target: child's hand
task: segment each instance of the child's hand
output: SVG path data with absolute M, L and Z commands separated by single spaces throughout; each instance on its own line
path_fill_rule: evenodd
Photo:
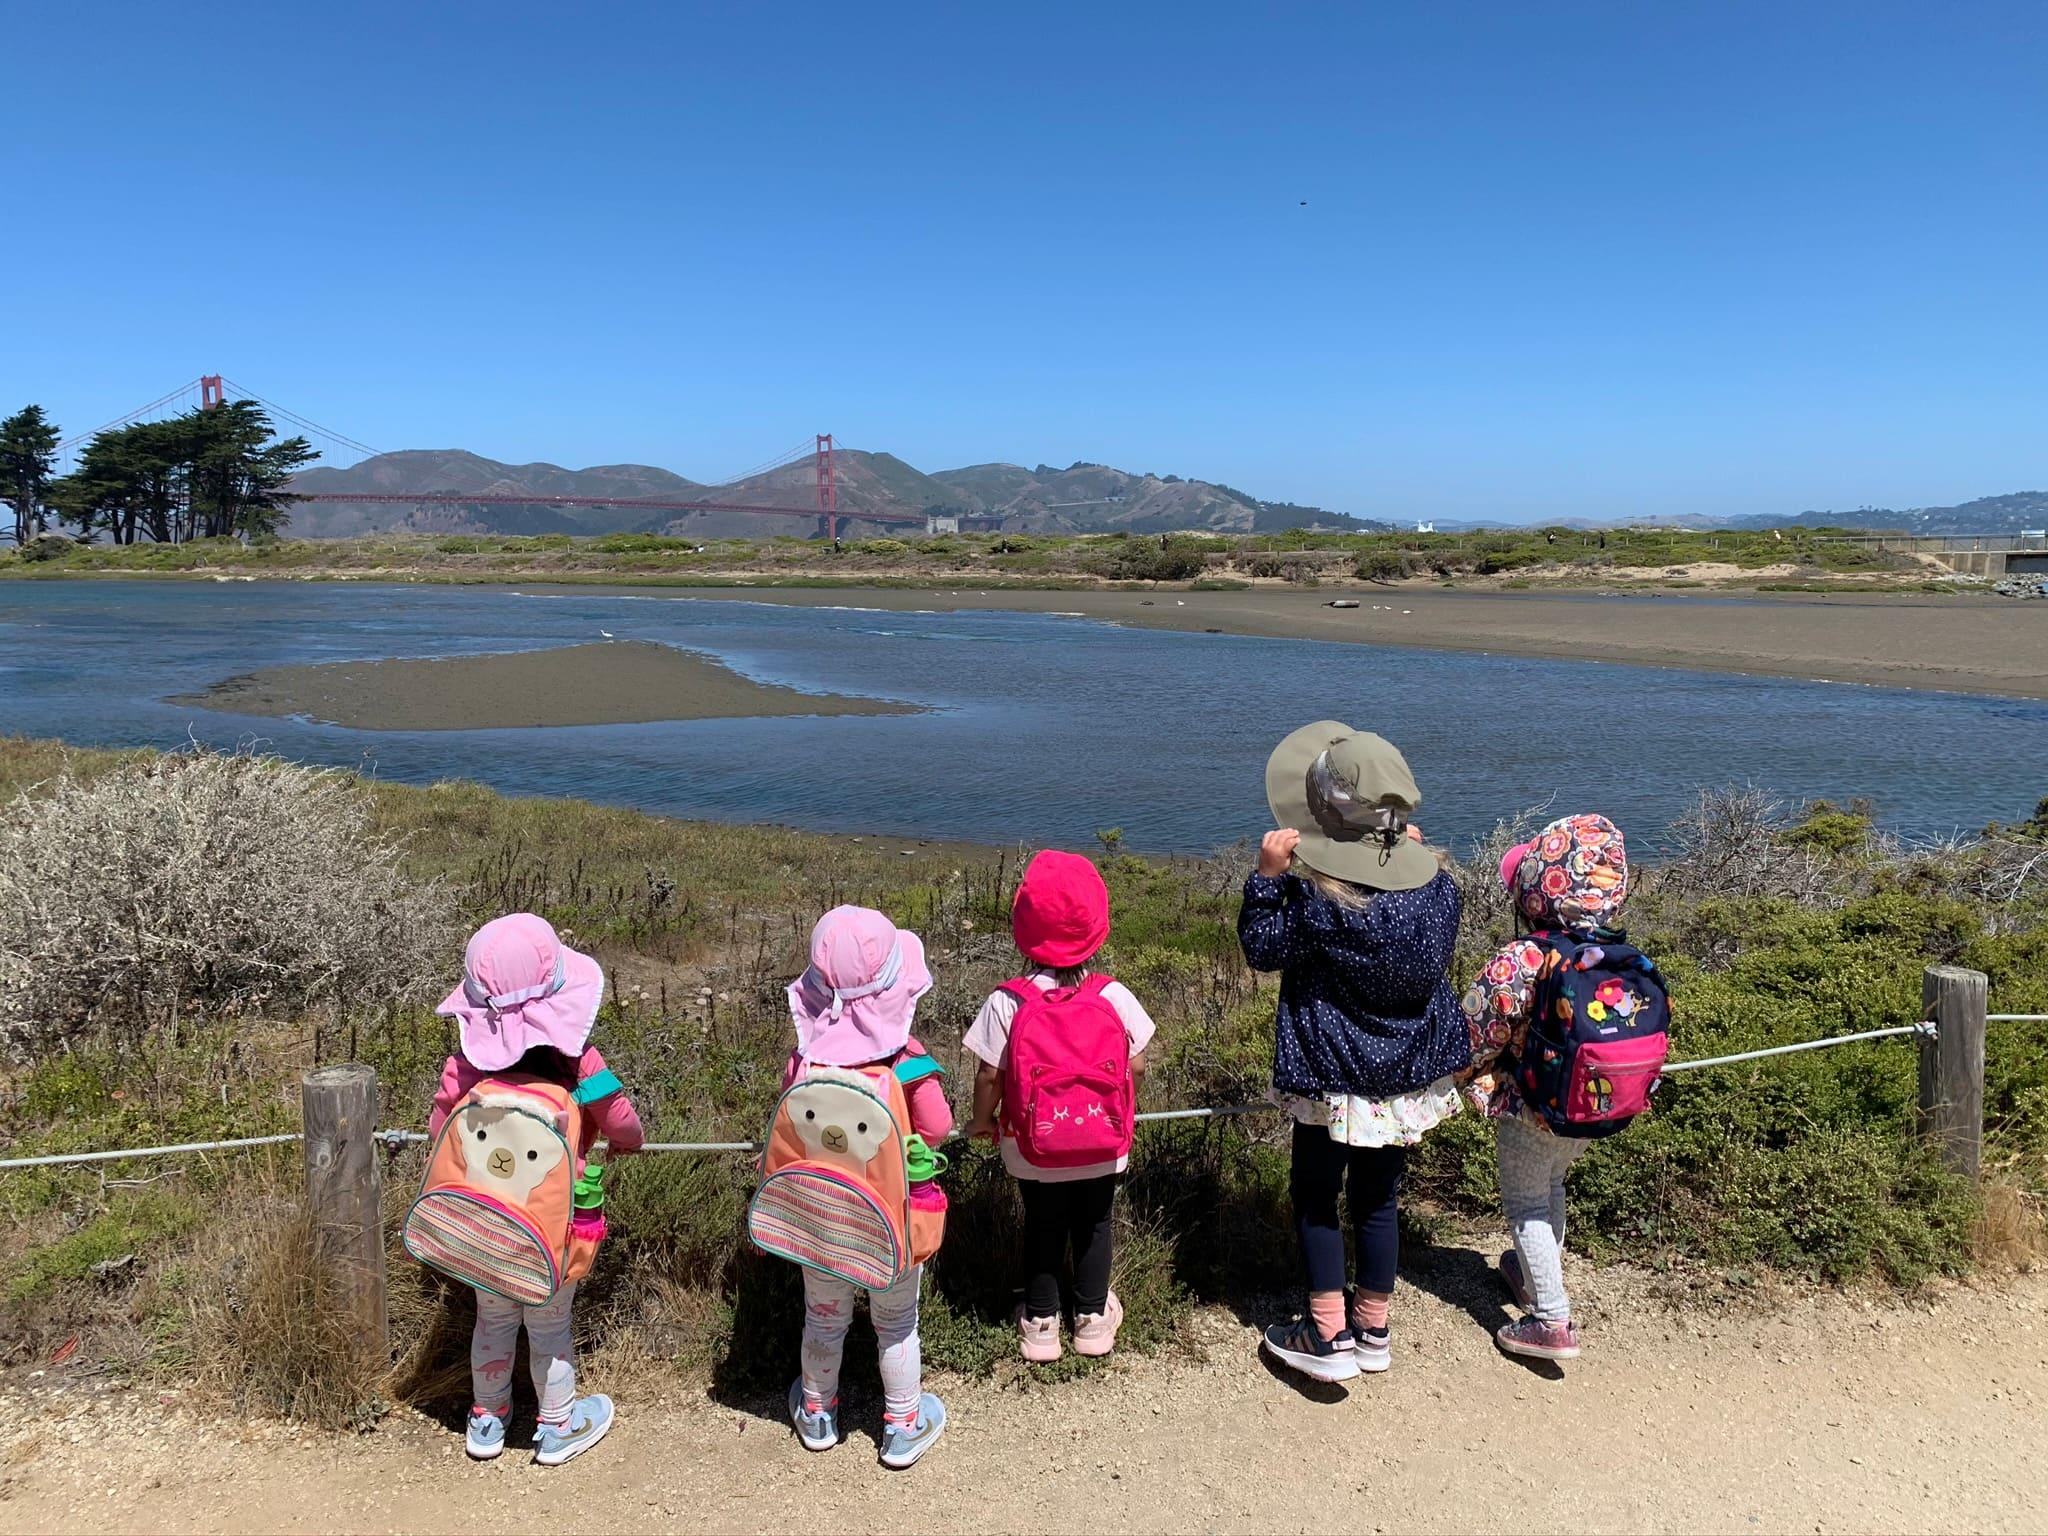
M 1278 829 L 1265 834 L 1261 842 L 1257 869 L 1261 876 L 1276 878 L 1285 873 L 1289 867 L 1295 850 L 1300 840 L 1300 833 L 1293 829 Z
M 1406 834 L 1409 839 L 1419 844 L 1425 841 L 1423 832 L 1418 825 L 1410 823 L 1406 829 Z
M 993 1117 L 973 1118 L 961 1133 L 970 1140 L 982 1140 L 994 1143 L 998 1137 L 998 1129 Z

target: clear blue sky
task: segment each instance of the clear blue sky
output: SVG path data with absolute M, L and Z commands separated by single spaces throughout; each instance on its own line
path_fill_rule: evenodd
M 40 399 L 67 430 L 92 427 L 203 371 L 216 371 L 381 448 L 459 446 L 509 460 L 657 462 L 701 479 L 745 467 L 821 429 L 931 469 L 984 460 L 1097 460 L 1385 517 L 1711 514 L 1939 503 L 2048 484 L 2048 7 L 2035 0 L 1893 3 L 1403 3 L 1308 8 L 1097 3 L 1085 6 L 39 5 L 10 11 L 2 149 L 10 192 L 0 271 L 0 408 Z

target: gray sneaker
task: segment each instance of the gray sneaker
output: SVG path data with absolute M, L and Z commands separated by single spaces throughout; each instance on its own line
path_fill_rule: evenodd
M 946 1410 L 938 1396 L 928 1392 L 921 1395 L 919 1417 L 914 1425 L 907 1427 L 885 1421 L 880 1457 L 883 1466 L 896 1470 L 907 1469 L 916 1463 L 939 1439 L 946 1425 Z
M 540 1425 L 536 1438 L 536 1463 L 545 1466 L 559 1465 L 585 1452 L 603 1438 L 614 1422 L 614 1409 L 610 1398 L 603 1394 L 592 1394 L 574 1401 L 565 1425 Z

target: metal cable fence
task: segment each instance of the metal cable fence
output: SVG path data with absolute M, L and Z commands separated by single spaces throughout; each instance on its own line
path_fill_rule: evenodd
M 0 1171 L 39 1167 L 80 1165 L 134 1158 L 208 1153 L 296 1143 L 304 1139 L 302 1133 L 296 1132 L 233 1139 L 0 1159 Z M 1713 1057 L 1666 1063 L 1662 1076 L 1895 1037 L 1934 1038 L 1938 1032 L 1935 1022 L 1926 1020 L 1915 1023 Z M 1133 1118 L 1141 1124 L 1223 1118 L 1279 1110 L 1279 1106 L 1267 1101 L 1241 1104 L 1141 1112 Z M 649 1142 L 638 1149 L 641 1154 L 691 1154 L 754 1153 L 761 1150 L 761 1143 L 729 1141 Z M 390 1151 L 430 1140 L 426 1132 L 404 1129 L 388 1129 L 372 1132 L 372 1139 Z M 1993 1022 L 2048 1022 L 2048 1015 L 1990 1015 Z

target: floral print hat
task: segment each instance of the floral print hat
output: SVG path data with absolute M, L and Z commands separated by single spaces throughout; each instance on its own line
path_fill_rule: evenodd
M 1552 822 L 1535 839 L 1511 849 L 1501 862 L 1500 874 L 1521 916 L 1539 928 L 1602 926 L 1618 911 L 1628 895 L 1629 875 L 1625 841 L 1621 830 L 1605 816 L 1582 813 Z

